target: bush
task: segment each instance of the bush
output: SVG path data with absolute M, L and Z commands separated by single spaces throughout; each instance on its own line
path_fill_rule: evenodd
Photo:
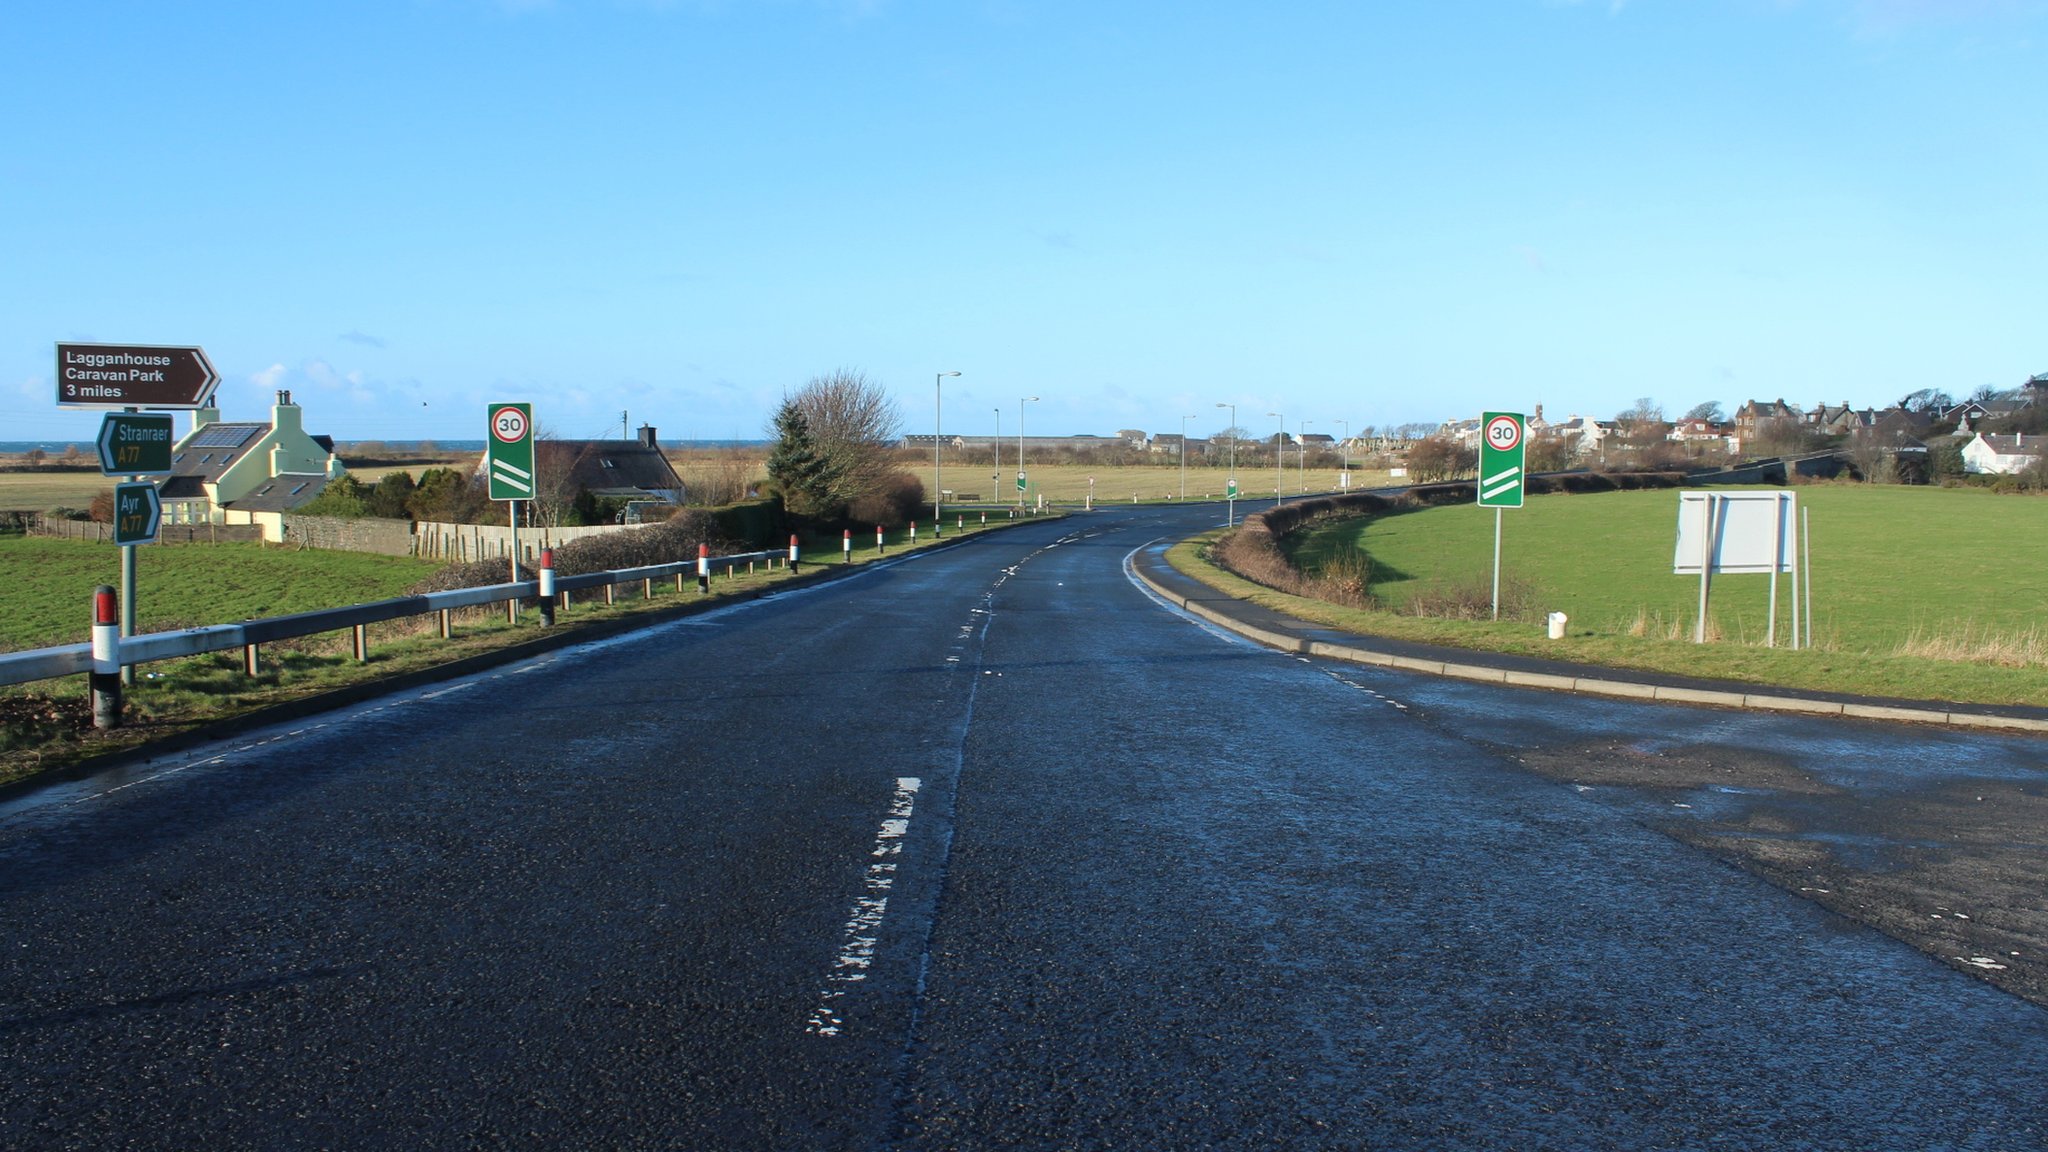
M 920 509 L 930 507 L 921 479 L 911 474 L 898 472 L 884 477 L 875 490 L 855 500 L 850 507 L 849 516 L 855 523 L 894 526 L 906 523 L 916 518 Z
M 699 544 L 709 544 L 714 554 L 736 551 L 719 536 L 712 518 L 699 510 L 685 509 L 665 523 L 578 539 L 554 548 L 554 568 L 559 576 L 696 560 Z M 505 583 L 509 575 L 509 562 L 502 557 L 446 566 L 409 589 L 414 594 Z

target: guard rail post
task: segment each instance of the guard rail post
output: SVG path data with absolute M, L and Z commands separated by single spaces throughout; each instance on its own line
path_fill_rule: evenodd
M 540 569 L 538 579 L 539 587 L 541 626 L 550 628 L 556 623 L 555 576 L 552 548 L 542 550 Z
M 98 585 L 94 591 L 94 617 L 91 631 L 92 643 L 92 671 L 88 674 L 94 727 L 98 729 L 119 728 L 122 709 L 122 685 L 120 675 L 120 658 L 119 609 L 117 592 L 111 585 Z

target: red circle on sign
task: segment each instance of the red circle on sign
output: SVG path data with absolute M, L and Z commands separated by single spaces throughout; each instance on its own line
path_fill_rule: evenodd
M 1485 430 L 1485 437 L 1488 445 L 1498 451 L 1512 451 L 1520 442 L 1522 433 L 1520 422 L 1511 415 L 1499 415 L 1489 421 Z
M 500 442 L 509 444 L 523 441 L 527 435 L 527 420 L 525 415 L 519 408 L 508 406 L 491 413 L 491 432 L 494 438 Z

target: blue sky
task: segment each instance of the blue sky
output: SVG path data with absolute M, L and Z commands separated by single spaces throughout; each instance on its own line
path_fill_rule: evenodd
M 933 373 L 946 369 L 945 430 L 1012 433 L 1023 395 L 1029 433 L 1218 430 L 1234 402 L 1242 425 L 1333 432 L 1513 409 L 1609 416 L 1648 395 L 1674 415 L 1702 400 L 1887 403 L 1914 389 L 2012 387 L 2048 365 L 2048 0 L 1451 0 L 1405 3 L 921 3 L 908 0 L 429 0 L 346 3 L 78 3 L 10 5 L 0 36 L 0 440 L 91 438 L 100 416 L 54 407 L 55 342 L 202 344 L 220 370 L 226 418 L 261 418 L 276 388 L 292 388 L 311 429 L 345 439 L 481 439 L 487 402 L 530 400 L 544 429 L 575 438 L 651 421 L 665 438 L 761 437 L 783 392 L 836 367 L 859 369 L 898 396 L 907 432 L 932 428 Z

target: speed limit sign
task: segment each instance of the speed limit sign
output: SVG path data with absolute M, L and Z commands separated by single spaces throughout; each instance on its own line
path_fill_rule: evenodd
M 1483 415 L 1479 469 L 1478 502 L 1481 507 L 1518 508 L 1523 507 L 1525 447 L 1525 424 L 1521 414 L 1489 412 Z
M 1489 447 L 1500 452 L 1512 451 L 1521 444 L 1523 430 L 1519 416 L 1508 414 L 1493 414 L 1487 421 L 1485 427 L 1485 438 Z
M 523 405 L 508 404 L 500 406 L 493 411 L 491 421 L 491 434 L 498 443 L 512 444 L 527 440 L 530 426 L 528 414 Z

